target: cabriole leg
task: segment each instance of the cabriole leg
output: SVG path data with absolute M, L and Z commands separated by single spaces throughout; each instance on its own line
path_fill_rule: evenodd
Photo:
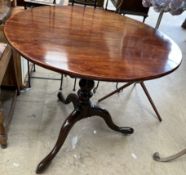
M 90 99 L 93 95 L 92 90 L 94 86 L 94 81 L 92 80 L 80 79 L 79 85 L 80 89 L 77 94 L 69 94 L 66 99 L 63 97 L 62 92 L 58 93 L 58 97 L 61 102 L 65 104 L 68 104 L 72 102 L 74 106 L 74 110 L 64 122 L 62 125 L 57 141 L 55 145 L 51 151 L 38 165 L 36 171 L 36 173 L 41 173 L 47 168 L 62 146 L 67 136 L 74 124 L 80 120 L 85 118 L 94 116 L 96 115 L 101 117 L 112 130 L 120 132 L 124 134 L 131 134 L 133 133 L 133 129 L 129 127 L 119 127 L 115 124 L 114 124 L 110 115 L 107 111 L 91 104 Z

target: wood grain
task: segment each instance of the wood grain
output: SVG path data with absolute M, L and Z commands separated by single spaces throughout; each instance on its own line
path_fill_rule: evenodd
M 168 37 L 162 33 L 142 23 L 114 13 L 98 9 L 88 7 L 84 8 L 76 6 L 65 6 L 63 7 L 42 7 L 36 8 L 19 13 L 12 17 L 6 22 L 4 30 L 6 38 L 13 47 L 22 55 L 29 60 L 39 65 L 54 71 L 67 74 L 72 76 L 97 80 L 112 81 L 118 82 L 147 80 L 160 77 L 172 72 L 179 67 L 182 59 L 182 55 L 178 46 Z

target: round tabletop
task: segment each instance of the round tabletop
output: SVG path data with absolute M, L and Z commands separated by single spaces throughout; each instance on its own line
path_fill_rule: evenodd
M 179 67 L 182 59 L 182 55 L 178 46 L 169 37 L 145 24 L 111 12 L 105 11 L 101 9 L 89 7 L 69 6 L 61 7 L 40 7 L 31 9 L 17 14 L 9 19 L 6 23 L 4 29 L 5 35 L 11 46 L 17 50 L 23 57 L 41 66 L 54 71 L 76 77 L 97 80 L 120 82 L 136 81 L 140 81 L 152 79 L 167 75 Z

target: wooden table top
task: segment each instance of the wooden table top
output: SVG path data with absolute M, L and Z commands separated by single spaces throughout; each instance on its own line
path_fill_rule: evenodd
M 119 82 L 132 81 L 140 81 L 152 79 L 160 77 L 170 73 L 179 67 L 182 59 L 182 55 L 178 46 L 167 36 L 142 23 L 117 14 L 99 9 L 90 7 L 85 8 L 77 6 L 64 6 L 62 7 L 39 7 L 19 13 L 9 19 L 6 23 L 4 29 L 5 34 L 10 44 L 22 55 L 29 60 L 41 66 L 54 71 L 77 77 L 90 79 Z

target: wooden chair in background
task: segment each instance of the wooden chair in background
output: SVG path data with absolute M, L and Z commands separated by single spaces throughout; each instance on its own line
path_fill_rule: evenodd
M 148 14 L 149 8 L 143 7 L 142 2 L 142 0 L 111 0 L 112 3 L 116 9 L 116 12 L 120 14 L 127 15 L 125 14 L 133 15 L 142 16 L 143 18 L 143 23 L 145 20 L 147 16 L 148 18 Z M 108 6 L 108 1 L 110 0 L 107 0 L 106 5 L 106 10 Z
M 16 54 L 6 42 L 6 40 L 3 33 L 3 27 L 4 23 L 8 18 L 11 14 L 11 1 L 9 0 L 4 0 L 0 1 L 0 144 L 2 148 L 6 148 L 7 146 L 7 134 L 10 123 L 12 118 L 15 105 L 16 99 L 17 94 L 19 94 L 20 86 L 18 75 L 18 70 L 16 66 L 16 61 L 18 61 L 14 58 L 17 56 Z M 6 103 L 8 103 L 8 110 L 7 108 Z
M 41 6 L 52 6 L 56 5 L 56 0 L 44 0 L 46 1 L 40 0 L 33 0 L 35 1 L 31 0 L 24 0 L 24 6 L 26 10 L 29 6 L 29 8 L 32 7 L 30 8 Z
M 17 79 L 17 75 L 15 66 L 12 53 L 12 50 L 10 46 L 4 43 L 0 43 L 0 87 L 3 83 L 3 79 L 7 76 L 11 76 L 11 81 L 13 82 L 14 86 L 3 86 L 4 92 L 5 93 L 1 93 L 1 88 L 0 91 L 0 144 L 2 148 L 6 148 L 7 144 L 7 134 L 10 123 L 12 118 L 15 105 L 16 99 L 17 94 L 19 94 L 19 88 Z M 4 106 L 5 101 L 8 101 L 11 100 L 8 112 L 5 112 L 5 104 Z M 7 113 L 7 115 L 4 114 Z

